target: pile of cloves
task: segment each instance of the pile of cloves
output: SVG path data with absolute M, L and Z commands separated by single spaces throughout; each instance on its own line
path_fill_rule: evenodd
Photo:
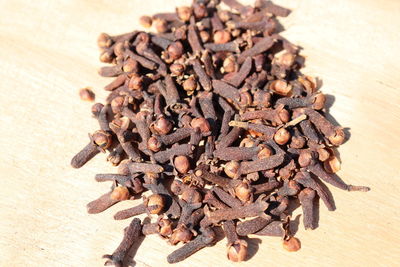
M 97 182 L 112 181 L 112 190 L 87 205 L 88 213 L 98 213 L 121 201 L 142 198 L 142 204 L 115 213 L 114 219 L 120 220 L 143 214 L 149 215 L 143 222 L 135 217 L 125 231 L 123 241 L 112 255 L 105 255 L 107 265 L 121 266 L 127 252 L 140 235 L 157 234 L 172 245 L 185 244 L 166 257 L 169 263 L 179 262 L 199 250 L 216 242 L 217 228 L 221 227 L 227 239 L 227 258 L 236 262 L 246 260 L 248 245 L 245 238 L 250 234 L 282 237 L 285 250 L 292 251 L 300 250 L 300 242 L 289 230 L 290 215 L 296 205 L 301 205 L 305 229 L 314 229 L 317 224 L 315 212 L 317 199 L 321 198 L 328 210 L 334 210 L 335 206 L 327 188 L 320 180 L 347 191 L 369 191 L 368 187 L 348 185 L 334 174 L 341 168 L 335 149 L 347 139 L 343 128 L 336 126 L 324 117 L 325 95 L 318 90 L 317 80 L 300 73 L 301 63 L 298 48 L 279 34 L 280 25 L 276 16 L 288 16 L 291 11 L 265 0 L 257 0 L 254 7 L 241 4 L 235 0 L 194 0 L 192 6 L 177 7 L 175 12 L 140 17 L 140 23 L 145 27 L 154 27 L 156 34 L 139 31 L 113 36 L 103 33 L 98 38 L 101 62 L 112 64 L 99 69 L 100 76 L 115 77 L 104 89 L 110 92 L 105 104 L 97 103 L 92 106 L 92 114 L 99 121 L 100 130 L 90 134 L 88 145 L 72 159 L 71 165 L 78 169 L 100 152 L 108 152 L 107 161 L 118 168 L 117 174 L 97 174 L 95 178 Z

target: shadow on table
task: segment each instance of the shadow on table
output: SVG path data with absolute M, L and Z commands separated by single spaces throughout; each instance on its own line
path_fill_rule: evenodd
M 248 247 L 247 256 L 246 260 L 250 260 L 257 252 L 259 250 L 259 246 L 262 242 L 261 239 L 257 238 L 249 238 L 247 237 L 243 239 L 248 243 Z

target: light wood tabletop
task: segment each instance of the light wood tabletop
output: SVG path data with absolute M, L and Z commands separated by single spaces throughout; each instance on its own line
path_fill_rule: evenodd
M 109 79 L 98 77 L 97 70 L 102 64 L 98 61 L 97 36 L 102 32 L 117 34 L 139 29 L 138 18 L 144 14 L 173 11 L 174 7 L 191 1 L 136 0 L 96 1 L 61 0 L 57 1 L 2 1 L 0 3 L 0 152 L 0 266 L 103 266 L 104 260 L 100 256 L 112 252 L 118 245 L 129 221 L 114 221 L 112 215 L 117 211 L 132 205 L 133 201 L 121 203 L 100 214 L 90 216 L 86 212 L 86 204 L 107 191 L 110 185 L 93 181 L 95 174 L 116 171 L 105 160 L 104 154 L 98 156 L 78 171 L 70 166 L 70 158 L 87 143 L 87 133 L 96 130 L 98 126 L 90 112 L 91 104 L 79 100 L 78 89 L 91 85 L 98 101 L 104 100 L 106 92 L 102 89 Z M 292 9 L 291 15 L 281 20 L 286 29 L 283 35 L 303 48 L 301 53 L 306 59 L 305 73 L 321 78 L 323 82 L 322 91 L 327 94 L 330 103 L 329 114 L 344 127 L 348 127 L 351 137 L 339 150 L 343 166 L 338 175 L 350 184 L 371 186 L 369 193 L 347 192 L 330 187 L 337 207 L 336 212 L 330 212 L 321 204 L 319 226 L 315 231 L 305 231 L 301 222 L 296 236 L 302 241 L 302 249 L 295 254 L 283 250 L 280 238 L 250 236 L 250 259 L 239 266 L 400 266 L 400 214 L 399 210 L 400 182 L 400 30 L 400 0 L 376 0 L 283 0 L 275 2 Z M 175 249 L 156 236 L 147 236 L 133 253 L 136 266 L 167 266 L 166 256 Z M 233 266 L 226 258 L 225 239 L 214 246 L 203 250 L 176 266 Z M 301 213 L 298 209 L 292 218 Z

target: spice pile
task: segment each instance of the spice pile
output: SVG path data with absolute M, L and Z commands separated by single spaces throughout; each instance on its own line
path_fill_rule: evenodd
M 90 135 L 89 144 L 71 160 L 71 165 L 78 169 L 100 152 L 109 152 L 107 160 L 118 167 L 118 174 L 96 174 L 96 181 L 113 181 L 112 190 L 87 205 L 88 213 L 98 213 L 121 201 L 143 197 L 143 204 L 118 212 L 113 216 L 117 221 L 141 214 L 149 214 L 145 221 L 135 218 L 126 229 L 122 243 L 112 255 L 105 255 L 107 265 L 121 266 L 127 252 L 140 235 L 157 234 L 172 245 L 185 243 L 167 257 L 169 263 L 179 262 L 199 250 L 216 242 L 216 228 L 221 226 L 227 238 L 227 258 L 234 262 L 246 260 L 247 251 L 246 237 L 251 234 L 282 237 L 285 250 L 292 251 L 300 250 L 300 241 L 291 234 L 289 227 L 291 207 L 299 202 L 303 211 L 303 220 L 305 229 L 314 229 L 316 225 L 316 199 L 320 197 L 329 211 L 335 208 L 327 188 L 320 180 L 347 191 L 369 191 L 368 187 L 348 185 L 334 174 L 341 168 L 334 149 L 345 141 L 345 134 L 342 128 L 334 125 L 324 117 L 325 96 L 318 89 L 315 79 L 302 74 L 297 47 L 278 34 L 279 24 L 276 17 L 289 15 L 289 10 L 264 0 L 257 0 L 254 7 L 243 5 L 234 0 L 198 0 L 190 6 L 178 7 L 175 12 L 140 17 L 140 23 L 145 27 L 154 27 L 157 33 L 138 31 L 116 36 L 101 34 L 98 41 L 101 52 L 100 61 L 113 64 L 100 68 L 99 75 L 116 78 L 103 89 L 110 91 L 105 104 L 95 103 L 91 110 L 101 129 Z M 94 99 L 90 92 L 81 92 L 83 99 Z M 147 190 L 152 193 L 141 196 Z

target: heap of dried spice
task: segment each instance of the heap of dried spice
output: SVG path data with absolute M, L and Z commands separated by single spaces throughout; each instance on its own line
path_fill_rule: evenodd
M 298 48 L 280 35 L 277 17 L 289 15 L 290 11 L 265 0 L 257 0 L 254 7 L 241 4 L 235 0 L 195 0 L 191 6 L 178 7 L 175 12 L 140 17 L 140 23 L 145 27 L 154 27 L 156 33 L 139 31 L 113 36 L 103 33 L 98 39 L 101 61 L 112 65 L 100 68 L 99 75 L 114 78 L 104 89 L 110 92 L 105 104 L 97 103 L 92 106 L 92 114 L 98 121 L 101 129 L 91 134 L 89 144 L 72 159 L 72 167 L 79 168 L 100 152 L 108 152 L 107 160 L 119 170 L 114 174 L 96 174 L 97 182 L 112 181 L 112 189 L 87 205 L 88 213 L 98 213 L 121 201 L 142 198 L 142 204 L 115 213 L 114 219 L 123 220 L 142 214 L 149 215 L 144 221 L 135 217 L 125 231 L 123 241 L 113 254 L 104 256 L 107 260 L 106 265 L 122 266 L 126 254 L 140 235 L 157 234 L 172 245 L 183 244 L 166 258 L 170 264 L 182 261 L 197 251 L 216 242 L 216 228 L 222 227 L 227 239 L 227 258 L 234 262 L 246 260 L 247 248 L 246 237 L 253 234 L 282 237 L 284 249 L 292 251 L 300 250 L 300 241 L 291 234 L 289 227 L 291 209 L 297 202 L 302 206 L 304 227 L 311 230 L 316 227 L 316 199 L 320 198 L 329 211 L 336 209 L 327 188 L 322 181 L 344 190 L 353 191 L 369 191 L 368 187 L 348 185 L 334 174 L 340 169 L 340 162 L 334 150 L 346 140 L 344 130 L 324 117 L 325 95 L 319 91 L 315 79 L 301 73 Z

